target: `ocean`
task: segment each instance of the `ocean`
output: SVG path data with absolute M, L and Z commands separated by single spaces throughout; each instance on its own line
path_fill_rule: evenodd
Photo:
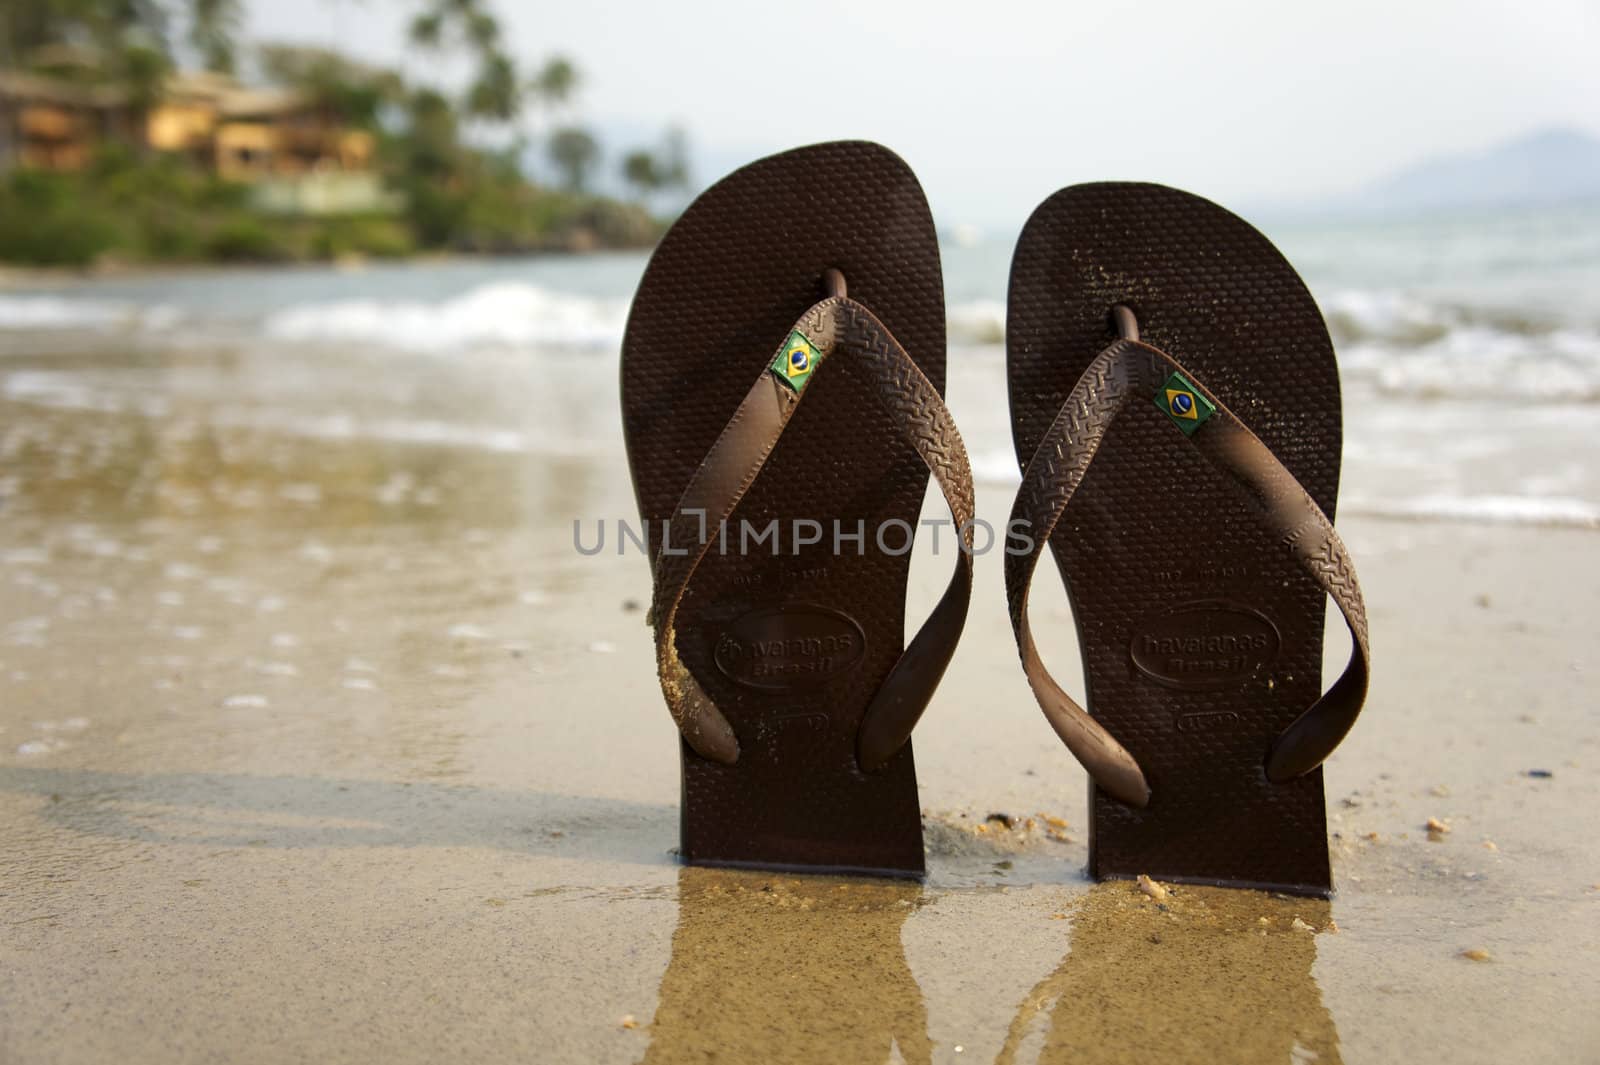
M 36 442 L 51 410 L 148 425 L 159 434 L 215 435 L 221 448 L 270 446 L 273 440 L 372 440 L 535 455 L 621 455 L 615 367 L 629 299 L 647 258 L 643 253 L 583 256 L 145 273 L 91 280 L 24 281 L 0 289 L 0 463 Z M 1600 206 L 1404 219 L 1267 222 L 1264 228 L 1305 277 L 1323 309 L 1338 349 L 1345 393 L 1346 447 L 1341 514 L 1600 527 L 1600 465 L 1591 425 L 1600 409 Z M 1004 299 L 1012 234 L 999 234 L 943 248 L 951 342 L 949 397 L 981 480 L 1002 484 L 1018 479 L 1007 431 L 1003 361 Z M 0 465 L 0 495 L 21 490 Z

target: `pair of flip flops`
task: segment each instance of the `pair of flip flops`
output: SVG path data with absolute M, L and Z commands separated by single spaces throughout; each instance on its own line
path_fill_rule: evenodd
M 1361 593 L 1332 523 L 1341 451 L 1340 391 L 1332 346 L 1315 303 L 1292 268 L 1261 234 L 1229 212 L 1187 193 L 1148 184 L 1092 184 L 1063 189 L 1035 210 L 1015 248 L 1007 313 L 1007 368 L 1014 441 L 1022 478 L 1005 541 L 1006 592 L 1023 670 L 1047 720 L 1091 775 L 1090 874 L 1101 878 L 1137 875 L 1324 895 L 1331 887 L 1320 764 L 1348 732 L 1366 695 L 1367 643 Z M 903 160 L 874 143 L 840 142 L 791 151 L 750 164 L 701 194 L 660 243 L 637 290 L 623 346 L 622 396 L 627 453 L 652 556 L 654 638 L 662 693 L 682 735 L 682 855 L 688 862 L 917 877 L 925 867 L 911 735 L 957 646 L 970 602 L 976 531 L 968 456 L 944 402 L 945 317 L 937 235 L 921 187 Z M 1088 693 L 1083 706 L 1054 682 L 1034 646 L 1026 608 L 1036 563 L 1048 544 L 1076 615 Z M 953 571 L 942 599 L 908 642 L 903 617 L 911 544 L 930 474 L 945 498 L 960 543 L 943 545 Z M 1350 665 L 1325 693 L 1320 683 L 1326 599 L 1332 598 L 1353 634 Z

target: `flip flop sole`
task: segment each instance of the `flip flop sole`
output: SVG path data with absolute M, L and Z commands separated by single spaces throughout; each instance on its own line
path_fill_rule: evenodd
M 1090 873 L 1099 878 L 1136 876 L 1326 895 L 1330 879 L 1321 770 L 1282 784 L 1268 781 L 1263 764 L 1270 744 L 1321 692 L 1324 594 L 1216 470 L 1195 454 L 1153 396 L 1113 424 L 1050 544 L 1075 614 L 1091 714 L 1138 759 L 1153 792 L 1147 809 L 1134 809 L 1091 787 Z M 1015 449 L 1025 465 L 1083 370 L 1111 341 L 1108 313 L 1119 302 L 1135 310 L 1143 338 L 1185 365 L 1258 435 L 1332 519 L 1341 453 L 1340 391 L 1333 349 L 1315 301 L 1282 255 L 1251 225 L 1206 200 L 1158 185 L 1107 183 L 1070 187 L 1049 198 L 1029 219 L 1014 254 L 1008 301 L 1008 377 Z
M 899 546 L 917 522 L 929 472 L 896 430 L 863 372 L 839 358 L 818 373 L 770 457 L 727 523 L 727 553 L 715 546 L 687 588 L 677 626 L 677 655 L 732 725 L 741 746 L 737 764 L 717 765 L 683 746 L 682 855 L 687 862 L 919 876 L 924 866 L 914 762 L 909 742 L 881 770 L 867 774 L 856 765 L 857 729 L 865 709 L 904 648 L 903 616 L 909 557 Z M 680 218 L 654 253 L 636 295 L 623 344 L 622 393 L 626 445 L 641 517 L 658 535 L 698 464 L 800 315 L 823 294 L 818 281 L 829 267 L 843 272 L 851 295 L 873 310 L 941 392 L 944 380 L 945 318 L 937 237 L 922 189 L 903 160 L 874 143 L 842 142 L 795 150 L 755 162 L 706 190 Z M 777 521 L 778 547 L 752 542 Z M 823 542 L 796 546 L 816 531 L 795 522 L 818 522 Z

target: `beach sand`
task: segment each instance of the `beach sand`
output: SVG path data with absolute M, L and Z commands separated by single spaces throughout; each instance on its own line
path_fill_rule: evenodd
M 1085 877 L 1085 777 L 1039 716 L 1016 664 L 996 555 L 982 557 L 967 636 L 915 739 L 930 868 L 925 885 L 686 869 L 675 862 L 678 748 L 652 674 L 645 559 L 574 552 L 571 519 L 632 515 L 620 444 L 595 456 L 532 455 L 444 445 L 209 432 L 177 411 L 129 417 L 0 404 L 0 1062 L 550 1061 L 1485 1062 L 1600 1059 L 1600 852 L 1594 843 L 1600 776 L 1595 626 L 1600 614 L 1594 530 L 1353 518 L 1341 523 L 1368 596 L 1376 670 L 1366 715 L 1326 768 L 1337 895 L 1328 903 L 1180 886 L 1160 902 L 1130 884 L 1091 885 Z M 1066 683 L 1079 684 L 1065 598 L 1046 578 L 1034 609 L 1045 653 Z M 913 614 L 935 601 L 946 566 L 923 557 L 914 568 Z M 1009 488 L 982 487 L 979 513 L 1004 515 Z M 1329 676 L 1348 645 L 1330 626 Z

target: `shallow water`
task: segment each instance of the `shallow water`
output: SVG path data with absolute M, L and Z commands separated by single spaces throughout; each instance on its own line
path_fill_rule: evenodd
M 0 530 L 0 1003 L 0 1058 L 39 1061 L 520 1057 L 557 1061 L 697 1061 L 718 1044 L 742 1060 L 992 1061 L 1581 1059 L 1596 1053 L 1600 885 L 1588 813 L 1600 797 L 1593 698 L 1594 533 L 1581 529 L 1354 520 L 1344 524 L 1368 591 L 1379 666 L 1368 714 L 1328 769 L 1337 894 L 1332 904 L 1182 887 L 1159 903 L 1131 885 L 1086 883 L 1084 779 L 1032 708 L 996 595 L 981 596 L 949 677 L 916 740 L 931 869 L 923 886 L 694 870 L 676 865 L 677 745 L 657 695 L 639 600 L 647 593 L 643 559 L 576 555 L 566 515 L 628 507 L 621 462 L 450 444 L 223 428 L 175 402 L 168 413 L 126 421 L 94 411 L 0 405 L 8 431 L 27 441 L 8 455 L 6 519 Z M 1041 592 L 1044 650 L 1076 685 L 1065 605 Z M 912 612 L 934 601 L 944 566 L 919 556 Z M 983 487 L 980 509 L 1004 507 L 1007 488 Z M 984 557 L 978 587 L 998 588 L 998 565 Z M 1431 816 L 1451 825 L 1435 842 L 1423 829 Z
M 644 255 L 618 253 L 595 256 L 137 275 L 86 282 L 35 281 L 0 292 L 1 396 L 28 409 L 98 411 L 146 430 L 170 416 L 247 439 L 253 433 L 317 440 L 370 438 L 538 454 L 613 455 L 620 430 L 615 393 L 615 356 Z M 1529 524 L 1600 525 L 1600 467 L 1590 431 L 1600 387 L 1600 208 L 1564 208 L 1415 220 L 1267 221 L 1268 231 L 1299 266 L 1328 318 L 1340 355 L 1346 394 L 1346 504 L 1372 514 Z M 980 478 L 1014 484 L 1017 474 L 1005 417 L 1003 328 L 1010 236 L 996 233 L 977 243 L 943 248 L 952 350 L 949 394 Z
M 1376 654 L 1372 703 L 1327 772 L 1336 895 L 1331 904 L 1185 887 L 1158 901 L 1128 884 L 1087 883 L 1084 776 L 1039 718 L 1015 660 L 994 557 L 982 557 L 968 634 L 916 739 L 930 866 L 924 885 L 682 869 L 676 862 L 676 736 L 660 705 L 640 602 L 649 595 L 643 558 L 575 553 L 570 522 L 632 514 L 615 413 L 615 318 L 636 258 L 121 281 L 0 296 L 0 313 L 35 320 L 0 333 L 0 1061 L 397 1060 L 702 1061 L 719 1045 L 736 1061 L 1578 1061 L 1600 1057 L 1600 881 L 1591 814 L 1600 798 L 1600 707 L 1594 702 L 1598 485 L 1588 399 L 1427 389 L 1351 367 L 1342 529 L 1362 569 Z M 951 401 L 981 467 L 980 513 L 1004 513 L 1013 484 L 992 321 L 974 326 L 952 360 Z M 1068 686 L 1078 686 L 1065 600 L 1040 583 L 1040 645 Z M 936 600 L 946 567 L 922 550 L 913 568 L 912 615 Z M 1509 363 L 1532 382 L 1547 355 L 1536 325 Z M 980 304 L 997 290 L 954 269 L 951 303 Z M 400 320 L 351 307 L 376 298 L 408 304 Z M 527 305 L 525 283 L 565 300 Z

